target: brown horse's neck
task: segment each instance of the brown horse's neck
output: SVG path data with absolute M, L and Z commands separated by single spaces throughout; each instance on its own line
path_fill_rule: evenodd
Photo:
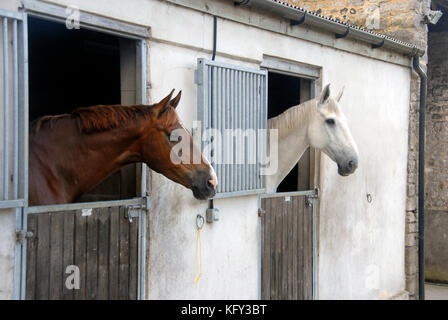
M 84 193 L 89 191 L 103 180 L 127 164 L 142 161 L 140 138 L 143 132 L 142 127 L 134 123 L 124 128 L 108 130 L 101 132 L 86 134 L 81 133 L 75 122 L 71 118 L 57 120 L 53 126 L 46 126 L 30 136 L 30 174 L 29 199 L 30 205 L 45 204 L 70 203 Z

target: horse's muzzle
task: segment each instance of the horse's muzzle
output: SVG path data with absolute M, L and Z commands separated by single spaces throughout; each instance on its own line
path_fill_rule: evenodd
M 196 199 L 201 200 L 205 200 L 213 197 L 216 193 L 216 187 L 218 183 L 216 175 L 212 171 L 212 173 L 205 171 L 199 171 L 195 176 L 193 180 L 192 189 L 193 194 Z
M 353 158 L 351 159 L 343 165 L 340 165 L 338 162 L 338 171 L 339 175 L 343 176 L 347 176 L 353 173 L 357 169 L 358 165 L 358 160 L 355 158 Z

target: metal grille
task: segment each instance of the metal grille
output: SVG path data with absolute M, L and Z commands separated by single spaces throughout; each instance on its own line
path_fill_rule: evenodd
M 225 197 L 264 192 L 264 177 L 260 173 L 262 155 L 264 155 L 266 150 L 267 108 L 267 71 L 252 69 L 220 63 L 203 59 L 198 59 L 198 68 L 196 76 L 196 81 L 198 85 L 198 114 L 197 119 L 202 122 L 202 142 L 203 152 L 208 156 L 217 174 L 219 182 L 216 197 Z
M 25 138 L 28 133 L 27 123 L 28 119 L 26 106 L 27 102 L 27 60 L 26 17 L 25 13 L 0 10 L 0 17 L 1 23 L 0 30 L 0 72 L 2 83 L 0 87 L 1 106 L 0 113 L 0 131 L 2 135 L 0 145 L 1 170 L 0 175 L 0 208 L 23 207 L 26 202 L 26 185 L 27 175 L 25 171 L 26 153 Z

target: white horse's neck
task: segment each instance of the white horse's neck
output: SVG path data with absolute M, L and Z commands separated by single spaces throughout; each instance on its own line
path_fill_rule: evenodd
M 297 106 L 290 108 L 278 116 L 268 120 L 269 131 L 273 129 L 278 129 L 278 168 L 275 174 L 266 176 L 266 192 L 275 192 L 277 187 L 297 163 L 303 154 L 309 146 L 308 131 L 308 125 L 311 113 L 315 107 L 316 101 L 313 99 Z

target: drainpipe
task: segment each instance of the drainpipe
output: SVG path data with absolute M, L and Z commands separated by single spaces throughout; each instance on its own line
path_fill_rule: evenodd
M 425 121 L 426 109 L 427 87 L 427 76 L 420 65 L 420 58 L 418 54 L 413 56 L 413 69 L 416 71 L 420 78 L 420 91 L 419 114 L 419 137 L 418 160 L 418 258 L 419 280 L 419 300 L 425 300 L 425 292 L 424 253 L 424 170 L 425 164 L 424 160 L 425 140 Z
M 217 34 L 217 15 L 213 16 L 213 44 L 212 61 L 215 61 L 216 54 Z M 213 69 L 210 71 L 212 72 L 211 77 L 211 95 L 213 98 Z M 210 110 L 212 116 L 211 117 L 212 121 L 211 125 L 212 129 L 213 127 L 213 100 L 212 98 L 211 105 L 212 103 Z M 209 209 L 214 209 L 214 203 L 213 199 L 209 199 Z M 212 152 L 214 152 L 213 149 Z

